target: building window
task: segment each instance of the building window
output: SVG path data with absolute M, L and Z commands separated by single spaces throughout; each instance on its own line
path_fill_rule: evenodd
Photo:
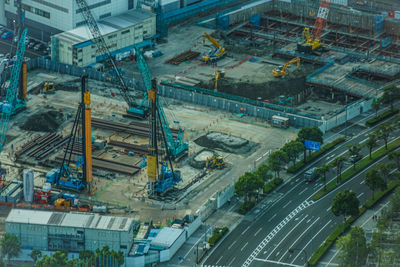
M 109 36 L 108 35 L 108 39 L 111 39 L 116 37 L 117 35 L 118 34 L 113 34 Z
M 122 35 L 125 34 L 129 33 L 131 31 L 129 29 L 121 32 Z
M 111 16 L 111 12 L 107 13 L 104 14 L 99 16 L 99 19 L 103 19 L 107 17 Z
M 120 249 L 127 249 L 127 246 L 125 245 L 120 245 Z
M 134 8 L 134 0 L 128 0 L 128 8 L 129 10 L 133 8 Z
M 146 30 L 142 32 L 144 33 L 142 34 L 147 34 L 147 30 Z
M 10 0 L 5 0 L 5 4 L 10 4 Z
M 36 14 L 43 17 L 48 18 L 50 18 L 50 13 L 37 8 L 35 8 L 35 14 Z

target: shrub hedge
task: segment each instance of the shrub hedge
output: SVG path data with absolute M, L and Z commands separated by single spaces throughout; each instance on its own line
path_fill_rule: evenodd
M 209 238 L 208 243 L 210 243 L 211 246 L 213 246 L 229 231 L 228 227 L 225 227 L 221 228 L 216 228 L 213 235 Z
M 247 201 L 247 202 L 241 204 L 239 208 L 238 209 L 238 213 L 243 215 L 247 213 L 249 211 L 255 206 L 255 202 L 251 201 Z
M 279 185 L 283 183 L 283 179 L 281 178 L 276 178 L 274 179 L 270 182 L 266 184 L 265 183 L 264 190 L 264 194 L 267 194 L 271 192 Z
M 288 173 L 296 173 L 303 168 L 306 164 L 315 160 L 326 153 L 337 145 L 345 141 L 346 140 L 344 137 L 340 137 L 322 147 L 323 148 L 319 151 L 312 152 L 310 156 L 306 158 L 306 161 L 302 160 L 298 161 L 294 166 L 290 166 L 287 170 Z
M 365 124 L 370 127 L 375 125 L 383 120 L 384 120 L 398 113 L 399 111 L 398 109 L 394 109 L 392 110 L 388 110 L 382 113 L 375 117 L 368 120 L 367 120 Z

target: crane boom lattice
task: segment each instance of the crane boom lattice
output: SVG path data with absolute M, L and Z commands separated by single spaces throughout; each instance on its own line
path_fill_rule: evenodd
M 80 9 L 88 27 L 93 37 L 93 40 L 96 45 L 98 49 L 98 52 L 105 56 L 106 61 L 110 63 L 115 72 L 118 79 L 117 79 L 120 85 L 119 89 L 121 94 L 125 101 L 130 107 L 135 106 L 135 102 L 134 98 L 130 95 L 130 91 L 125 82 L 123 78 L 121 73 L 117 67 L 114 61 L 106 43 L 101 33 L 96 21 L 93 16 L 87 3 L 85 0 L 75 0 Z

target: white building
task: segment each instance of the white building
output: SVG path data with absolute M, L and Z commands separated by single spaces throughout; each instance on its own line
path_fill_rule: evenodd
M 104 19 L 98 22 L 99 29 L 105 40 L 112 55 L 125 52 L 131 50 L 135 44 L 139 43 L 146 39 L 153 37 L 156 33 L 156 14 L 146 11 L 132 10 L 117 16 Z M 104 58 L 98 56 L 97 47 L 92 40 L 92 36 L 88 27 L 85 25 L 72 30 L 53 35 L 51 38 L 51 56 L 52 60 L 63 63 L 83 67 L 93 65 Z
M 130 218 L 107 216 L 89 213 L 69 212 L 71 213 L 34 210 L 12 209 L 6 220 L 6 232 L 17 236 L 21 243 L 21 247 L 27 247 L 44 251 L 66 250 L 70 252 L 78 252 L 82 250 L 93 250 L 100 249 L 107 245 L 112 250 L 124 252 L 125 255 L 129 252 L 133 244 L 133 233 L 138 225 Z
M 30 35 L 43 40 L 48 41 L 51 35 L 61 32 L 70 30 L 85 24 L 85 22 L 81 11 L 74 0 L 22 0 L 22 9 L 25 10 L 25 25 L 28 29 Z M 137 0 L 86 0 L 95 19 L 99 20 L 124 13 L 136 7 Z M 15 0 L 2 0 L 1 2 L 5 1 L 5 15 L 7 22 L 7 26 L 12 29 L 14 28 L 13 21 L 16 16 Z

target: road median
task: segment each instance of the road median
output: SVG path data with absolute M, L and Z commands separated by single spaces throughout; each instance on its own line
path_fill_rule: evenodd
M 327 187 L 321 189 L 312 196 L 312 200 L 316 201 L 335 189 L 342 184 L 352 177 L 365 169 L 372 164 L 377 161 L 381 158 L 397 148 L 400 147 L 400 139 L 396 139 L 389 143 L 387 150 L 384 146 L 378 149 L 371 154 L 371 159 L 367 156 L 358 162 L 355 167 L 351 167 L 342 173 L 340 183 L 336 183 L 336 179 L 331 180 L 326 186 Z

